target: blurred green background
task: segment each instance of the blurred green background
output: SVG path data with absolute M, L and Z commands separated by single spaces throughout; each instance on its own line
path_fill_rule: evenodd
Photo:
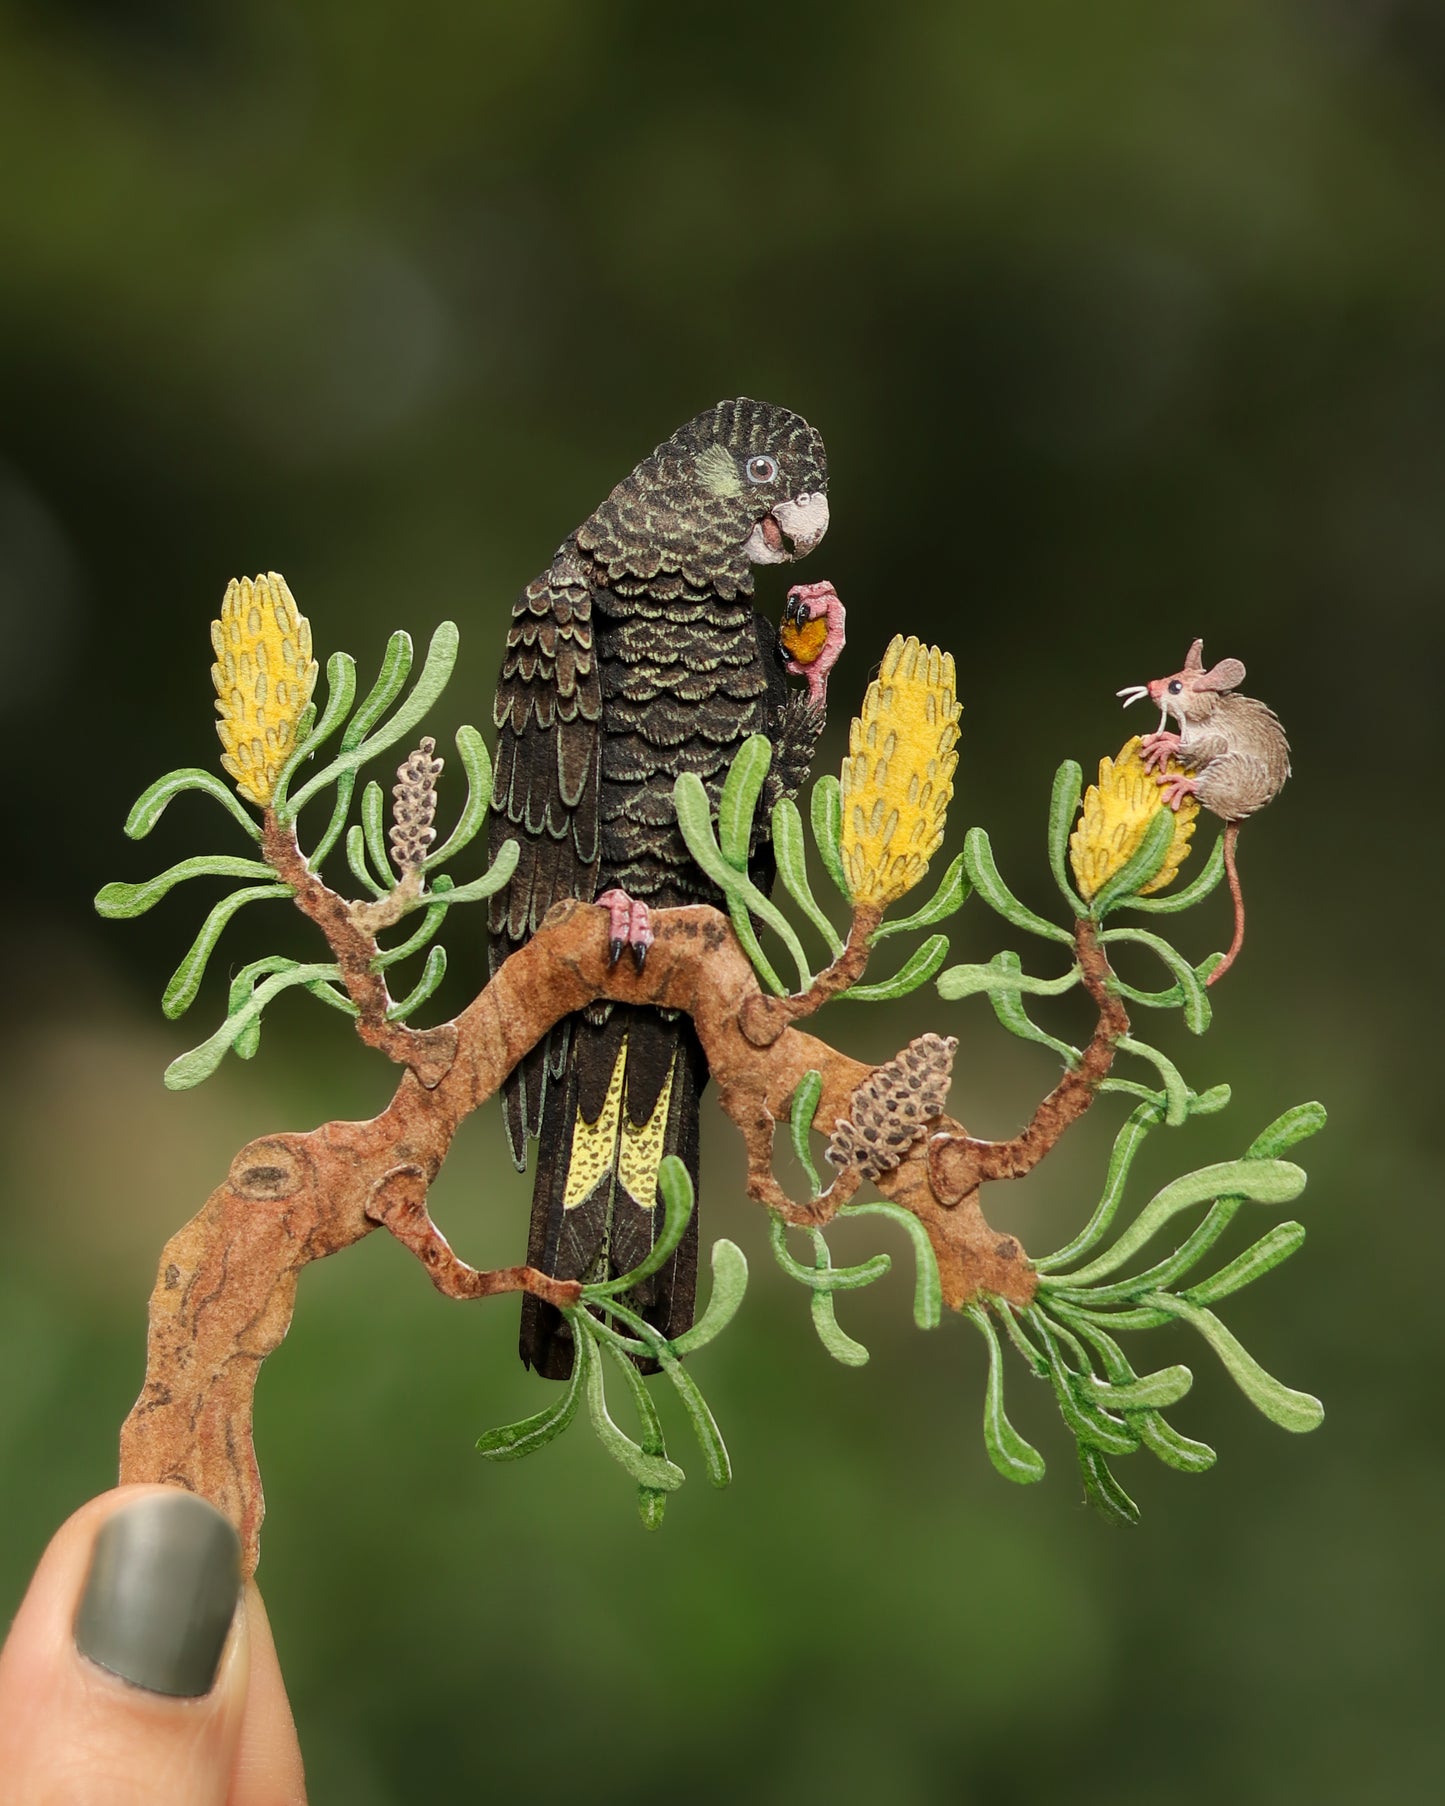
M 158 1252 L 251 1134 L 379 1108 L 394 1075 L 306 999 L 278 1010 L 259 1057 L 182 1096 L 160 1086 L 165 1062 L 210 1031 L 230 965 L 304 938 L 256 910 L 232 929 L 192 1018 L 166 1025 L 157 1000 L 206 903 L 186 888 L 135 924 L 100 924 L 93 892 L 234 838 L 205 801 L 181 802 L 141 848 L 120 835 L 130 801 L 165 768 L 215 761 L 207 626 L 230 575 L 279 568 L 312 620 L 319 656 L 344 646 L 372 670 L 389 629 L 462 623 L 462 662 L 435 726 L 485 725 L 509 601 L 616 479 L 682 419 L 736 392 L 787 402 L 821 426 L 832 457 L 833 532 L 804 574 L 834 578 L 850 610 L 827 763 L 889 633 L 902 626 L 955 651 L 967 710 L 949 852 L 981 821 L 1018 890 L 1045 905 L 1044 812 L 1057 760 L 1094 761 L 1124 737 L 1113 691 L 1176 667 L 1191 636 L 1241 658 L 1292 734 L 1296 780 L 1242 842 L 1251 936 L 1205 1043 L 1161 1031 L 1196 1083 L 1234 1082 L 1232 1110 L 1159 1141 L 1141 1185 L 1238 1150 L 1280 1108 L 1318 1095 L 1333 1125 L 1307 1149 L 1306 1250 L 1225 1313 L 1264 1364 L 1327 1401 L 1324 1430 L 1297 1440 L 1264 1424 L 1184 1332 L 1132 1342 L 1146 1364 L 1189 1359 L 1198 1384 L 1174 1419 L 1222 1453 L 1205 1478 L 1121 1462 L 1144 1523 L 1118 1533 L 1087 1512 L 1053 1404 L 1014 1364 L 1010 1409 L 1051 1461 L 1045 1484 L 1018 1491 L 994 1476 L 981 1445 L 983 1346 L 965 1324 L 917 1335 L 904 1271 L 842 1309 L 875 1354 L 860 1374 L 830 1364 L 741 1194 L 737 1149 L 709 1105 L 707 1228 L 744 1243 L 756 1277 L 742 1320 L 695 1364 L 733 1450 L 735 1485 L 715 1495 L 678 1434 L 692 1479 L 649 1538 L 625 1480 L 582 1427 L 530 1463 L 492 1468 L 471 1451 L 476 1433 L 544 1402 L 513 1356 L 515 1306 L 448 1307 L 385 1237 L 305 1273 L 294 1331 L 260 1380 L 257 1434 L 269 1505 L 261 1572 L 318 1802 L 366 1806 L 585 1787 L 592 1798 L 1033 1802 L 1432 1801 L 1441 1797 L 1439 1159 L 1433 910 L 1445 525 L 1445 28 L 1434 0 L 825 4 L 759 9 L 438 0 L 12 0 L 0 6 L 0 682 L 7 721 L 5 1188 L 0 1225 L 0 1611 L 9 1612 L 57 1521 L 113 1478 L 115 1432 L 142 1379 L 144 1304 Z M 824 1031 L 876 1058 L 927 1026 L 962 1036 L 953 1106 L 978 1133 L 1009 1134 L 1054 1077 L 1049 1055 L 1003 1037 L 984 1003 L 836 1013 Z M 432 1202 L 461 1253 L 480 1264 L 519 1258 L 528 1199 L 491 1110 L 468 1126 Z M 1037 1252 L 1062 1242 L 1092 1205 L 1117 1111 L 1106 1104 L 1029 1183 L 985 1202 Z M 480 922 L 457 922 L 447 1005 L 481 982 Z M 974 903 L 959 918 L 955 955 L 986 959 L 1011 933 Z M 1194 958 L 1228 937 L 1220 900 L 1175 925 Z M 763 574 L 759 605 L 777 611 L 788 572 Z

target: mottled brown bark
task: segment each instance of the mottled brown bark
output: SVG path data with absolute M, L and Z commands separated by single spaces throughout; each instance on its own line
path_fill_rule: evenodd
M 297 902 L 326 932 L 361 1014 L 358 1032 L 408 1066 L 386 1111 L 367 1122 L 332 1122 L 309 1132 L 269 1135 L 244 1147 L 201 1212 L 165 1246 L 153 1295 L 146 1384 L 121 1433 L 121 1479 L 175 1483 L 210 1497 L 242 1530 L 248 1571 L 256 1564 L 263 1500 L 251 1436 L 253 1390 L 259 1365 L 287 1333 L 300 1268 L 384 1227 L 421 1260 L 439 1291 L 460 1299 L 527 1290 L 560 1305 L 576 1301 L 579 1288 L 523 1267 L 481 1272 L 459 1260 L 426 1212 L 426 1193 L 462 1120 L 493 1094 L 521 1055 L 559 1019 L 597 997 L 677 1009 L 693 1017 L 722 1107 L 745 1138 L 749 1194 L 799 1224 L 826 1223 L 857 1186 L 857 1175 L 846 1171 L 819 1200 L 791 1201 L 771 1173 L 772 1136 L 804 1074 L 817 1069 L 824 1084 L 815 1121 L 825 1132 L 850 1113 L 853 1094 L 873 1069 L 787 1024 L 761 1049 L 740 1026 L 761 1000 L 755 973 L 722 914 L 704 905 L 656 912 L 655 939 L 642 974 L 628 961 L 610 962 L 607 911 L 581 902 L 562 903 L 454 1022 L 421 1035 L 385 1021 L 385 980 L 368 969 L 375 944 L 327 888 L 305 873 Z M 1063 1081 L 1013 1144 L 978 1143 L 947 1115 L 876 1183 L 880 1192 L 920 1217 L 939 1261 L 944 1301 L 954 1309 L 986 1290 L 1023 1306 L 1032 1298 L 1035 1278 L 1019 1244 L 986 1224 L 977 1197 L 983 1178 L 1027 1170 L 1087 1104 L 1107 1064 L 1124 1015 L 1105 987 L 1106 966 L 1090 928 L 1080 925 L 1080 957 L 1101 1024 L 1082 1067 Z M 941 1139 L 964 1153 L 948 1159 L 943 1187 L 931 1176 Z M 267 852 L 293 857 L 269 824 Z
M 262 852 L 280 879 L 292 886 L 297 907 L 322 930 L 331 948 L 352 1002 L 358 1007 L 357 1031 L 362 1040 L 399 1064 L 408 1065 L 424 1086 L 435 1085 L 450 1064 L 456 1049 L 455 1031 L 450 1024 L 418 1032 L 386 1018 L 392 1003 L 384 972 L 373 967 L 378 952 L 375 929 L 391 925 L 396 915 L 371 905 L 355 905 L 336 893 L 308 868 L 291 824 L 279 822 L 272 810 L 265 810 Z
M 1022 1177 L 1032 1170 L 1065 1132 L 1088 1109 L 1110 1069 L 1116 1044 L 1129 1030 L 1129 1019 L 1120 999 L 1109 987 L 1111 970 L 1098 939 L 1097 925 L 1085 917 L 1075 923 L 1075 948 L 1082 981 L 1099 1012 L 1095 1030 L 1077 1066 L 1067 1071 L 1053 1091 L 1041 1102 L 1028 1126 L 1017 1136 L 1005 1142 L 991 1142 L 944 1130 L 931 1137 L 928 1161 L 931 1182 L 939 1198 L 960 1200 L 984 1182 Z
M 836 960 L 815 978 L 807 991 L 789 996 L 761 995 L 749 999 L 740 1019 L 748 1039 L 760 1047 L 769 1047 L 786 1026 L 813 1014 L 827 1002 L 859 983 L 867 968 L 872 948 L 872 937 L 884 917 L 884 909 L 875 905 L 855 906 L 845 947 Z

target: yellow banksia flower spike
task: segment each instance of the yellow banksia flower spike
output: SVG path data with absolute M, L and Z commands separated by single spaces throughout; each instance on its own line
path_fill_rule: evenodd
M 298 723 L 311 698 L 317 675 L 309 623 L 299 611 L 285 579 L 275 572 L 229 582 L 218 619 L 212 623 L 211 634 L 216 660 L 211 673 L 217 693 L 217 730 L 223 749 L 221 762 L 242 797 L 265 807 L 272 799 L 279 774 L 294 750 Z
M 1107 881 L 1126 864 L 1138 848 L 1153 817 L 1164 807 L 1163 792 L 1154 775 L 1144 769 L 1138 735 L 1126 742 L 1115 759 L 1101 759 L 1097 785 L 1091 785 L 1085 794 L 1081 815 L 1069 843 L 1072 871 L 1083 897 L 1091 900 Z M 1193 797 L 1186 797 L 1175 815 L 1174 837 L 1159 872 L 1138 894 L 1147 895 L 1165 888 L 1176 877 L 1188 852 L 1200 806 Z M 1171 761 L 1167 769 L 1176 772 L 1184 770 Z
M 841 779 L 841 857 L 854 904 L 881 908 L 901 898 L 922 879 L 943 838 L 946 812 L 952 796 L 959 714 L 953 656 L 910 637 L 895 636 L 886 650 L 878 678 L 870 684 L 860 716 L 853 718 Z

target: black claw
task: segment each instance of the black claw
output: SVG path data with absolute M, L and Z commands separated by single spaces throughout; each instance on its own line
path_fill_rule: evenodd
M 613 967 L 618 963 L 626 943 L 623 939 L 615 938 L 610 941 L 610 963 Z
M 631 949 L 636 970 L 641 975 L 646 961 L 648 945 L 644 943 L 634 943 Z

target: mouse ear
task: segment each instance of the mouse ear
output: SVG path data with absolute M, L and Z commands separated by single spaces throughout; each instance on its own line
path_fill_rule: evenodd
M 1183 669 L 1187 672 L 1199 672 L 1203 671 L 1202 658 L 1202 639 L 1196 639 L 1192 644 L 1186 657 Z
M 1227 658 L 1214 665 L 1202 678 L 1201 686 L 1214 691 L 1225 692 L 1236 688 L 1243 680 L 1247 671 L 1240 660 L 1232 658 Z

